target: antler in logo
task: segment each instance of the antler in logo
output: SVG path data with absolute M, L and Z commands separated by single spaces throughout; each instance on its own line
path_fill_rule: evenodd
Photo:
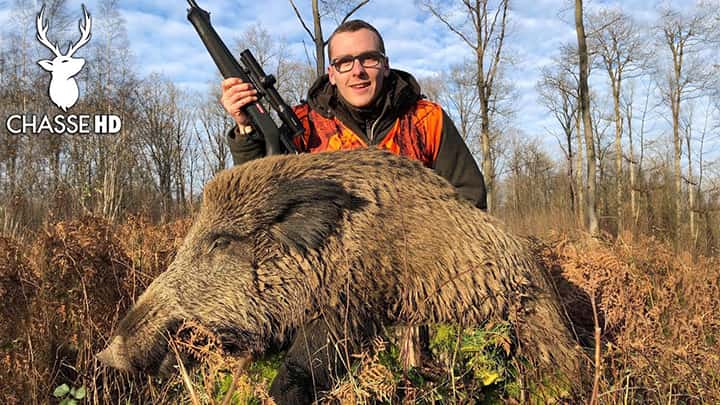
M 73 58 L 72 55 L 89 41 L 91 36 L 91 18 L 84 5 L 82 7 L 84 19 L 79 22 L 79 28 L 81 35 L 79 41 L 69 47 L 66 53 L 63 55 L 58 46 L 47 39 L 47 31 L 49 26 L 44 19 L 44 4 L 40 12 L 37 16 L 36 24 L 37 28 L 37 39 L 55 54 L 55 58 L 51 60 L 42 60 L 37 63 L 43 68 L 51 73 L 51 79 L 49 87 L 49 94 L 51 99 L 57 106 L 65 111 L 76 103 L 79 93 L 77 83 L 73 77 L 79 73 L 86 61 L 81 58 Z

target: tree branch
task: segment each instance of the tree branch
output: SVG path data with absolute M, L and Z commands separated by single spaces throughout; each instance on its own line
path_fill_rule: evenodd
M 360 8 L 369 2 L 369 0 L 363 0 L 356 6 L 345 15 L 341 22 L 343 23 L 353 14 Z
M 425 3 L 425 7 L 435 16 L 442 22 L 453 32 L 457 35 L 467 44 L 471 47 L 471 49 L 477 50 L 477 46 L 472 43 L 462 32 L 457 29 L 443 16 L 433 7 L 429 3 Z
M 293 0 L 289 0 L 290 3 L 298 19 L 305 30 L 313 41 L 315 41 L 315 38 L 312 32 L 307 26 L 304 21 L 300 13 Z

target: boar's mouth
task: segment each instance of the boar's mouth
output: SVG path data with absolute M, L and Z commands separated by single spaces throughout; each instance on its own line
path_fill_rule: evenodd
M 98 360 L 105 365 L 119 370 L 134 373 L 141 372 L 153 375 L 166 375 L 174 364 L 174 354 L 169 351 L 168 338 L 178 330 L 180 322 L 175 319 L 166 323 L 164 327 L 152 331 L 148 331 L 139 339 L 135 329 L 127 329 L 128 322 L 122 322 L 117 333 L 106 348 L 97 355 Z
M 115 335 L 108 347 L 97 355 L 98 360 L 103 364 L 112 368 L 132 373 L 140 372 L 156 376 L 167 377 L 172 374 L 177 362 L 177 354 L 170 348 L 169 337 L 176 336 L 182 342 L 192 341 L 192 347 L 203 347 L 203 341 L 195 341 L 196 337 L 191 337 L 193 329 L 179 326 L 180 321 L 172 321 L 163 328 L 165 333 L 159 333 L 152 337 L 152 343 L 142 348 L 133 344 L 124 334 Z M 266 348 L 262 343 L 262 339 L 259 334 L 233 327 L 222 326 L 209 328 L 217 339 L 222 353 L 235 357 L 249 359 L 263 354 Z M 179 350 L 184 365 L 189 366 L 196 364 L 197 360 L 189 353 Z

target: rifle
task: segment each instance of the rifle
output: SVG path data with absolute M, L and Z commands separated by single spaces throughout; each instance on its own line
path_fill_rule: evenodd
M 244 107 L 243 112 L 250 117 L 254 129 L 265 139 L 266 155 L 282 154 L 281 144 L 287 152 L 298 153 L 291 139 L 304 132 L 304 127 L 288 104 L 282 98 L 274 87 L 276 80 L 273 75 L 266 75 L 262 68 L 249 50 L 241 51 L 240 60 L 245 67 L 241 67 L 220 38 L 210 23 L 210 13 L 200 8 L 194 0 L 187 0 L 190 6 L 187 17 L 198 33 L 202 41 L 224 78 L 237 77 L 246 82 L 252 83 L 257 91 L 258 100 Z M 264 97 L 275 111 L 283 124 L 279 127 L 259 101 Z

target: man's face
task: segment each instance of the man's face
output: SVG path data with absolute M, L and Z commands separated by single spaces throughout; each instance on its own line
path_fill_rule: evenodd
M 341 32 L 332 37 L 331 52 L 331 64 L 328 69 L 329 80 L 337 89 L 340 94 L 350 105 L 360 108 L 369 106 L 378 95 L 382 88 L 384 78 L 388 76 L 390 72 L 387 60 L 379 51 L 379 40 L 373 32 L 367 29 L 361 29 L 354 32 Z M 340 72 L 332 65 L 333 61 L 345 61 L 344 67 L 353 66 L 346 72 Z M 367 67 L 374 64 L 379 59 L 380 63 L 373 67 Z M 352 56 L 361 58 L 351 60 Z

